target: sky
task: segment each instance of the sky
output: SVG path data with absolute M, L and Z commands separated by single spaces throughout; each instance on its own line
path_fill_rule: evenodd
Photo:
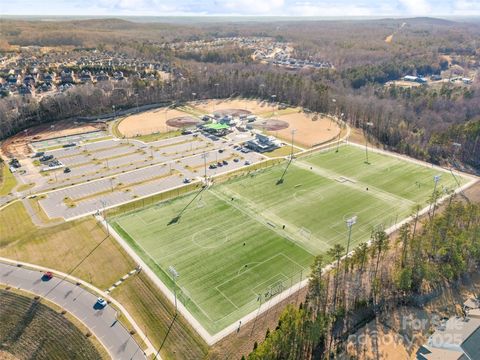
M 126 16 L 269 16 L 313 16 L 328 17 L 359 16 L 366 17 L 389 16 L 401 17 L 420 16 L 458 16 L 467 17 L 480 16 L 480 0 L 361 0 L 357 1 L 347 0 L 0 0 L 0 15 L 65 15 Z

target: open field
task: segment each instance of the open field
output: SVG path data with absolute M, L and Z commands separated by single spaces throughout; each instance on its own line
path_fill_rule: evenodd
M 324 143 L 337 137 L 341 130 L 337 123 L 330 118 L 325 116 L 314 114 L 309 114 L 302 112 L 295 112 L 287 114 L 271 117 L 275 119 L 288 123 L 288 127 L 277 131 L 267 131 L 269 134 L 284 140 L 287 142 L 291 142 L 292 137 L 291 130 L 296 129 L 294 142 L 299 145 L 305 147 L 312 147 Z
M 163 108 L 158 108 L 127 116 L 127 117 L 120 121 L 118 125 L 118 131 L 123 135 L 127 137 L 133 137 L 151 134 L 156 132 L 165 133 L 178 130 L 178 127 L 172 126 L 173 124 L 168 122 L 169 120 L 181 118 L 191 118 L 195 121 L 191 115 L 179 110 L 165 107 Z
M 0 256 L 31 263 L 37 264 L 67 273 L 77 266 L 71 275 L 82 279 L 101 289 L 106 289 L 138 265 L 123 250 L 114 239 L 108 237 L 104 228 L 98 225 L 92 217 L 39 229 L 32 222 L 22 203 L 18 202 L 0 211 Z M 160 291 L 141 275 L 140 277 L 131 277 L 110 294 L 119 300 L 129 313 L 135 316 L 135 320 L 146 333 L 155 347 L 159 348 L 166 336 L 168 329 L 168 321 L 174 312 L 173 306 Z M 206 345 L 182 317 L 177 317 L 172 333 L 176 334 L 176 341 L 168 338 L 160 353 L 164 359 L 189 359 L 202 357 L 189 355 L 206 353 Z M 131 294 L 138 294 L 137 298 Z M 93 253 L 88 255 L 94 249 Z
M 360 242 L 368 240 L 372 230 L 380 226 L 387 228 L 407 217 L 416 203 L 424 206 L 433 190 L 433 177 L 441 171 L 382 154 L 370 154 L 370 164 L 364 163 L 364 149 L 343 145 L 338 153 L 332 150 L 295 161 L 288 171 L 283 184 L 276 185 L 284 170 L 286 163 L 212 187 L 195 199 L 193 194 L 112 218 L 111 224 L 138 253 L 167 286 L 173 290 L 174 285 L 168 270 L 172 265 L 180 275 L 177 280 L 179 298 L 186 307 L 212 335 L 258 308 L 260 301 L 290 287 L 306 276 L 314 255 L 324 253 L 337 242 L 346 245 L 347 231 L 345 221 L 352 216 L 359 216 L 352 232 L 352 247 Z M 458 185 L 450 174 L 443 172 L 437 190 L 452 189 Z M 190 201 L 193 201 L 176 224 L 168 224 Z M 466 179 L 460 179 L 461 183 L 466 183 Z
M 99 130 L 104 130 L 104 124 L 97 124 L 75 123 L 69 120 L 55 122 L 54 124 L 43 124 L 30 128 L 26 131 L 20 132 L 4 141 L 1 147 L 3 153 L 11 157 L 23 158 L 32 152 L 28 144 L 32 142 L 41 141 L 54 138 L 70 136 L 86 133 Z
M 215 99 L 200 101 L 194 103 L 194 108 L 199 110 L 207 114 L 211 114 L 217 111 L 226 110 L 244 110 L 255 115 L 259 115 L 265 113 L 271 112 L 278 108 L 275 103 L 275 105 L 266 101 L 245 99 L 239 98 L 235 98 L 233 99 Z
M 12 192 L 13 188 L 15 187 L 17 183 L 15 178 L 13 174 L 11 173 L 7 164 L 3 163 L 4 164 L 0 164 L 0 196 L 5 196 Z
M 13 359 L 26 359 L 30 358 L 49 359 L 92 359 L 109 358 L 105 351 L 99 352 L 91 341 L 71 322 L 58 312 L 45 305 L 25 296 L 12 292 L 0 289 L 0 336 L 0 358 L 8 359 L 8 355 L 13 356 Z

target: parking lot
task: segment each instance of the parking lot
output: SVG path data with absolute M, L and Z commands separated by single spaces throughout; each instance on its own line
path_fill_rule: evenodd
M 197 133 L 148 143 L 132 140 L 108 140 L 45 152 L 45 155 L 52 155 L 65 166 L 61 169 L 48 172 L 48 180 L 43 186 L 46 192 L 39 200 L 39 204 L 50 218 L 63 218 L 67 220 L 94 213 L 103 209 L 182 186 L 187 182 L 202 180 L 204 176 L 210 177 L 240 168 L 264 160 L 263 156 L 253 152 L 244 153 L 238 144 L 251 139 L 250 133 L 237 134 L 224 138 L 217 138 Z

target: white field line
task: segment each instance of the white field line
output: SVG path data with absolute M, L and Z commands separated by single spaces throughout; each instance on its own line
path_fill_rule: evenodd
M 110 229 L 110 233 L 113 237 L 122 247 L 138 264 L 142 266 L 143 270 L 152 281 L 163 293 L 173 305 L 175 302 L 175 295 L 160 279 L 150 268 L 144 261 L 128 244 L 116 231 L 115 229 L 107 224 L 104 218 L 100 216 L 96 216 L 97 220 L 105 227 Z M 210 334 L 187 309 L 179 300 L 177 303 L 178 310 L 187 320 L 202 338 L 206 341 L 208 345 L 212 345 L 216 342 Z
M 59 271 L 33 264 L 9 259 L 8 258 L 0 257 L 0 261 L 15 265 L 20 264 L 25 267 L 37 270 L 44 272 L 48 271 L 52 271 L 55 275 L 59 275 L 60 277 L 65 278 L 71 282 L 75 283 L 79 283 L 86 288 L 90 290 L 90 292 L 101 295 L 101 296 L 109 301 L 114 304 L 127 319 L 131 323 L 135 330 L 143 340 L 147 347 L 146 351 L 147 355 L 154 354 L 156 350 L 142 330 L 137 324 L 133 318 L 121 304 L 115 299 L 111 296 L 105 292 L 97 288 L 91 284 L 79 278 L 74 277 L 65 273 Z M 160 360 L 162 358 L 159 356 Z

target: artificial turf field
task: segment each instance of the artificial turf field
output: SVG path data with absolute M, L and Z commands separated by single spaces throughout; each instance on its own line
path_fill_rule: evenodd
M 352 248 L 360 242 L 368 240 L 373 229 L 378 226 L 387 228 L 408 216 L 416 204 L 425 207 L 434 187 L 433 175 L 442 174 L 437 190 L 454 189 L 468 180 L 439 170 L 419 165 L 385 154 L 369 153 L 370 164 L 365 164 L 365 150 L 352 146 L 342 146 L 336 154 L 335 149 L 296 160 L 290 166 L 282 184 L 275 185 L 285 169 L 286 163 L 212 186 L 193 201 L 176 224 L 167 224 L 194 198 L 192 194 L 115 217 L 109 221 L 166 284 L 173 290 L 173 283 L 167 269 L 172 265 L 180 275 L 177 281 L 179 299 L 212 335 L 259 307 L 259 294 L 264 302 L 272 295 L 289 288 L 307 276 L 309 267 L 315 255 L 325 253 L 335 242 L 346 246 L 347 232 L 345 220 L 356 215 L 357 221 L 352 230 Z

